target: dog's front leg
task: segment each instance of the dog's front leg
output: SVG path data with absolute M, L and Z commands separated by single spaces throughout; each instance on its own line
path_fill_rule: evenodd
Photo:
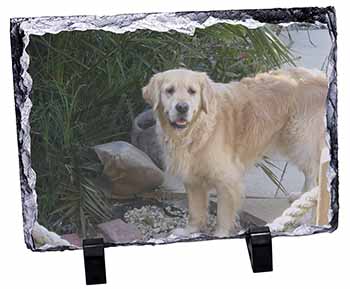
M 200 185 L 189 184 L 185 184 L 185 187 L 188 198 L 189 216 L 188 224 L 185 228 L 181 228 L 175 229 L 172 233 L 179 236 L 184 236 L 189 235 L 193 233 L 203 232 L 207 229 L 208 209 L 208 194 L 206 190 Z
M 201 232 L 205 231 L 207 227 L 208 213 L 208 194 L 206 190 L 199 185 L 187 184 L 185 186 L 188 196 L 189 215 L 189 219 L 188 224 L 186 230 L 192 233 L 195 232 Z
M 226 237 L 233 233 L 235 228 L 236 222 L 236 215 L 241 204 L 241 184 L 230 180 L 230 182 L 221 182 L 216 185 L 218 205 L 217 208 L 217 225 L 216 229 L 215 236 L 220 237 Z

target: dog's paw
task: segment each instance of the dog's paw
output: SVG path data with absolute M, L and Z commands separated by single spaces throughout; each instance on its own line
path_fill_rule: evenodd
M 218 238 L 222 238 L 229 237 L 239 234 L 240 230 L 241 230 L 241 226 L 239 224 L 235 223 L 230 228 L 216 227 L 216 229 L 214 233 L 214 236 Z
M 229 237 L 230 235 L 230 230 L 223 229 L 221 228 L 217 228 L 214 233 L 214 236 L 218 238 L 220 238 Z
M 186 237 L 190 236 L 194 234 L 200 233 L 202 231 L 198 228 L 193 226 L 187 226 L 184 228 L 180 228 L 174 229 L 171 233 L 172 236 L 181 237 Z

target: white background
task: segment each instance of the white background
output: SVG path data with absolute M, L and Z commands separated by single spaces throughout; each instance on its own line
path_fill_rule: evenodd
M 350 243 L 349 237 L 350 207 L 349 203 L 350 173 L 350 141 L 349 137 L 350 109 L 349 73 L 347 69 L 350 63 L 349 32 L 347 28 L 350 13 L 346 6 L 346 1 L 327 1 L 315 0 L 303 1 L 296 0 L 287 2 L 289 7 L 334 5 L 337 9 L 339 42 L 338 41 L 339 127 L 340 204 L 339 229 L 331 234 L 326 233 L 307 237 L 277 238 L 273 239 L 274 263 L 274 273 L 252 274 L 244 240 L 233 240 L 187 243 L 150 247 L 122 247 L 106 249 L 106 260 L 108 284 L 103 288 L 284 288 L 346 288 L 350 273 L 349 259 Z M 121 13 L 172 11 L 288 7 L 280 1 L 226 1 L 222 0 L 180 1 L 143 1 L 139 0 L 117 1 L 103 1 L 71 0 L 47 1 L 19 0 L 15 1 L 2 1 L 0 24 L 1 35 L 0 44 L 0 83 L 0 130 L 1 134 L 0 199 L 0 288 L 18 288 L 23 285 L 29 288 L 84 288 L 85 284 L 82 251 L 43 253 L 33 253 L 25 247 L 23 237 L 15 117 L 12 81 L 9 24 L 9 17 L 61 15 L 81 15 L 85 14 L 110 15 Z

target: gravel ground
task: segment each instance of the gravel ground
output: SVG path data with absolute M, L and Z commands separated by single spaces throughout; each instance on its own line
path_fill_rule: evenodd
M 143 241 L 146 241 L 150 239 L 164 238 L 171 234 L 172 231 L 177 228 L 181 228 L 185 227 L 187 222 L 188 216 L 188 209 L 180 208 L 172 206 L 166 206 L 162 208 L 154 205 L 146 205 L 139 208 L 134 208 L 126 211 L 124 215 L 124 220 L 128 223 L 134 224 L 140 230 L 144 237 Z M 211 233 L 214 230 L 216 219 L 215 215 L 209 214 L 209 229 Z

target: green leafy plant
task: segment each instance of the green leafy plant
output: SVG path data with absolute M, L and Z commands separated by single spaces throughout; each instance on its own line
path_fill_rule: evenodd
M 96 179 L 101 175 L 102 169 L 91 148 L 95 145 L 117 140 L 129 140 L 129 133 L 133 118 L 146 108 L 140 90 L 154 73 L 178 67 L 185 67 L 195 70 L 206 71 L 213 80 L 224 82 L 234 80 L 278 67 L 285 63 L 293 63 L 293 58 L 289 51 L 267 26 L 252 30 L 240 25 L 219 24 L 205 29 L 197 29 L 195 34 L 191 36 L 175 32 L 162 33 L 146 30 L 138 30 L 132 33 L 116 34 L 102 31 L 64 32 L 54 35 L 32 36 L 28 50 L 31 60 L 29 71 L 33 79 L 31 123 L 32 151 L 32 162 L 37 175 L 37 185 L 39 209 L 39 221 L 50 229 L 60 233 L 78 231 L 85 237 L 94 234 L 94 224 L 111 219 L 111 205 L 109 199 L 96 183 Z M 282 186 L 269 168 L 269 163 L 264 162 L 259 165 L 277 186 Z

